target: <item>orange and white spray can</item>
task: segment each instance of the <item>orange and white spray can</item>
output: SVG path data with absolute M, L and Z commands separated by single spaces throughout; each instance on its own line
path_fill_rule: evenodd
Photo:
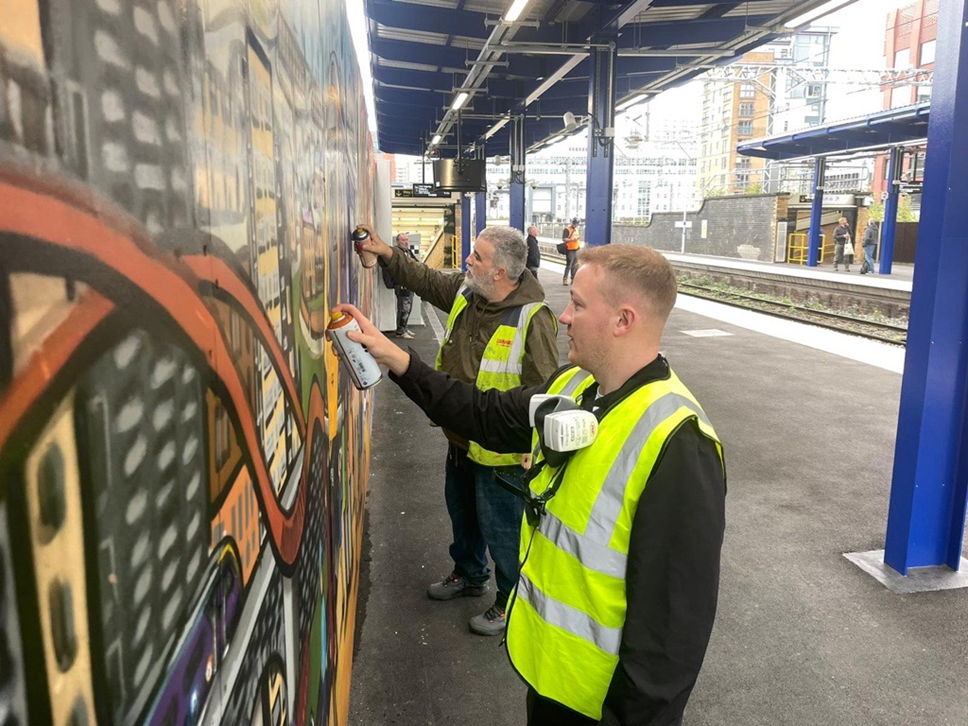
M 352 330 L 361 331 L 360 326 L 352 316 L 336 310 L 332 310 L 330 322 L 327 327 L 327 336 L 337 350 L 341 362 L 350 376 L 355 387 L 361 390 L 365 390 L 373 387 L 383 378 L 379 365 L 373 357 L 361 343 L 350 340 L 345 333 Z

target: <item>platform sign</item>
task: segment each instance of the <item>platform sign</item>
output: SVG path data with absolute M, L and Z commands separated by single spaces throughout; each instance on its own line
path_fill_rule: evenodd
M 450 192 L 440 190 L 435 188 L 433 184 L 427 183 L 414 183 L 412 186 L 412 197 L 431 198 L 450 198 L 451 194 Z
M 394 198 L 410 198 L 414 197 L 412 189 L 394 189 Z

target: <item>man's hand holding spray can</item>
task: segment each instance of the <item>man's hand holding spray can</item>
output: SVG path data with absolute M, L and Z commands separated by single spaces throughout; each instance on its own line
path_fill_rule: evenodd
M 361 390 L 372 388 L 383 378 L 379 365 L 362 343 L 351 340 L 346 334 L 350 331 L 361 332 L 360 326 L 352 316 L 334 308 L 326 333 L 355 387 Z M 355 250 L 360 256 L 363 267 L 372 268 L 377 264 L 378 254 L 363 247 L 370 239 L 370 233 L 364 225 L 358 225 L 350 235 Z

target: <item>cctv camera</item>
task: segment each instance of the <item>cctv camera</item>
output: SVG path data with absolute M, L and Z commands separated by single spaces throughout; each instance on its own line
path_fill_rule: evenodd
M 562 118 L 564 125 L 564 130 L 569 132 L 575 130 L 578 125 L 574 113 L 569 111 L 564 113 Z

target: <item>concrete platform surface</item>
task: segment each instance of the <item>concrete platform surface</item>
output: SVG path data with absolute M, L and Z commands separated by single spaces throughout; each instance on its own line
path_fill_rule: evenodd
M 675 369 L 702 403 L 724 442 L 728 472 L 727 525 L 718 616 L 706 661 L 685 715 L 686 726 L 966 726 L 968 722 L 968 588 L 897 595 L 843 556 L 883 548 L 901 376 L 897 373 L 679 309 L 671 316 L 663 348 Z M 449 525 L 443 500 L 444 438 L 391 382 L 377 388 L 365 559 L 349 724 L 523 726 L 525 688 L 515 676 L 498 641 L 470 634 L 465 621 L 491 604 L 489 597 L 441 603 L 426 599 L 425 585 L 449 573 Z M 560 267 L 546 263 L 539 276 L 557 313 L 566 305 L 567 289 L 560 284 Z M 429 360 L 437 347 L 430 325 L 419 328 L 414 348 Z M 729 335 L 687 334 L 712 329 Z

